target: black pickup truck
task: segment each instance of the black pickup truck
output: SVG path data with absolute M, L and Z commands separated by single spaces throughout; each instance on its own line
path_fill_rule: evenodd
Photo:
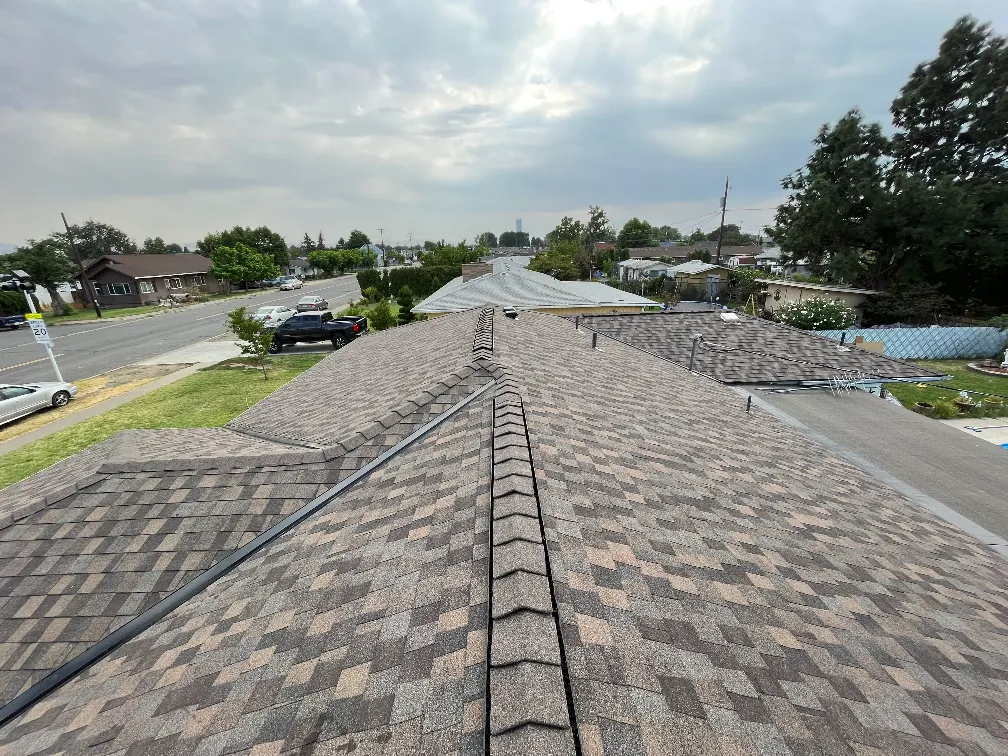
M 28 323 L 24 315 L 0 315 L 0 328 L 8 328 L 12 330 L 16 330 Z
M 367 332 L 368 326 L 367 318 L 363 316 L 345 316 L 335 317 L 328 311 L 321 312 L 302 312 L 291 316 L 274 330 L 273 340 L 269 350 L 271 354 L 280 353 L 285 345 L 296 343 L 330 341 L 335 349 L 341 348 L 359 336 Z

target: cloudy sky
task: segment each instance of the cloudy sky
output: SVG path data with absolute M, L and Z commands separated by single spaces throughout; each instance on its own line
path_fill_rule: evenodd
M 712 229 L 726 173 L 732 176 L 729 219 L 753 231 L 772 217 L 781 177 L 804 162 L 817 127 L 857 104 L 872 118 L 887 120 L 888 105 L 916 63 L 934 56 L 941 34 L 965 11 L 1008 33 L 1008 3 L 999 0 L 241 0 L 3 0 L 0 4 L 0 242 L 17 243 L 55 230 L 62 209 L 73 222 L 92 218 L 119 226 L 138 239 L 156 235 L 182 244 L 233 224 L 267 224 L 294 242 L 306 231 L 336 239 L 356 227 L 387 240 L 469 237 L 485 229 L 500 233 L 522 216 L 525 230 L 541 236 L 565 214 L 585 215 L 588 204 L 602 204 L 617 225 L 635 214 L 657 223 Z

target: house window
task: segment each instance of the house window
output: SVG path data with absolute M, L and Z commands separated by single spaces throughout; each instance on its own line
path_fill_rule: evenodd
M 155 288 L 152 281 L 143 280 L 139 282 L 139 290 L 141 294 L 154 292 Z
M 102 288 L 100 283 L 94 282 L 93 284 L 95 292 L 98 295 L 102 295 Z
M 177 277 L 167 278 L 167 282 L 166 284 L 168 289 L 183 289 L 181 278 Z
M 127 283 L 110 283 L 108 286 L 110 295 L 127 295 L 132 293 L 131 286 Z
M 205 285 L 205 276 L 201 274 L 199 275 L 194 275 L 192 278 L 194 286 L 201 286 Z

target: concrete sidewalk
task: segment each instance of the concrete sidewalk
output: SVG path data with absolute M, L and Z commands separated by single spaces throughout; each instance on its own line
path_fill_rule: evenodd
M 974 435 L 978 438 L 1000 446 L 1008 443 L 1008 416 L 998 418 L 982 418 L 960 419 L 940 420 L 943 424 Z M 1006 498 L 1008 498 L 1008 492 L 1006 492 Z
M 32 431 L 0 443 L 0 456 L 6 454 L 51 434 L 65 429 L 122 405 L 129 401 L 154 391 L 195 373 L 207 364 L 193 364 L 142 385 L 125 393 L 95 404 L 79 412 L 72 413 Z

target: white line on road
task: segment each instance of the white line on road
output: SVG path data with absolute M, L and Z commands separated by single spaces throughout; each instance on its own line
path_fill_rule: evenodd
M 48 359 L 48 357 L 42 358 L 25 362 L 15 365 L 0 368 L 0 372 L 22 367 L 42 362 L 46 362 Z M 62 354 L 55 354 L 54 357 L 60 357 L 65 356 Z

